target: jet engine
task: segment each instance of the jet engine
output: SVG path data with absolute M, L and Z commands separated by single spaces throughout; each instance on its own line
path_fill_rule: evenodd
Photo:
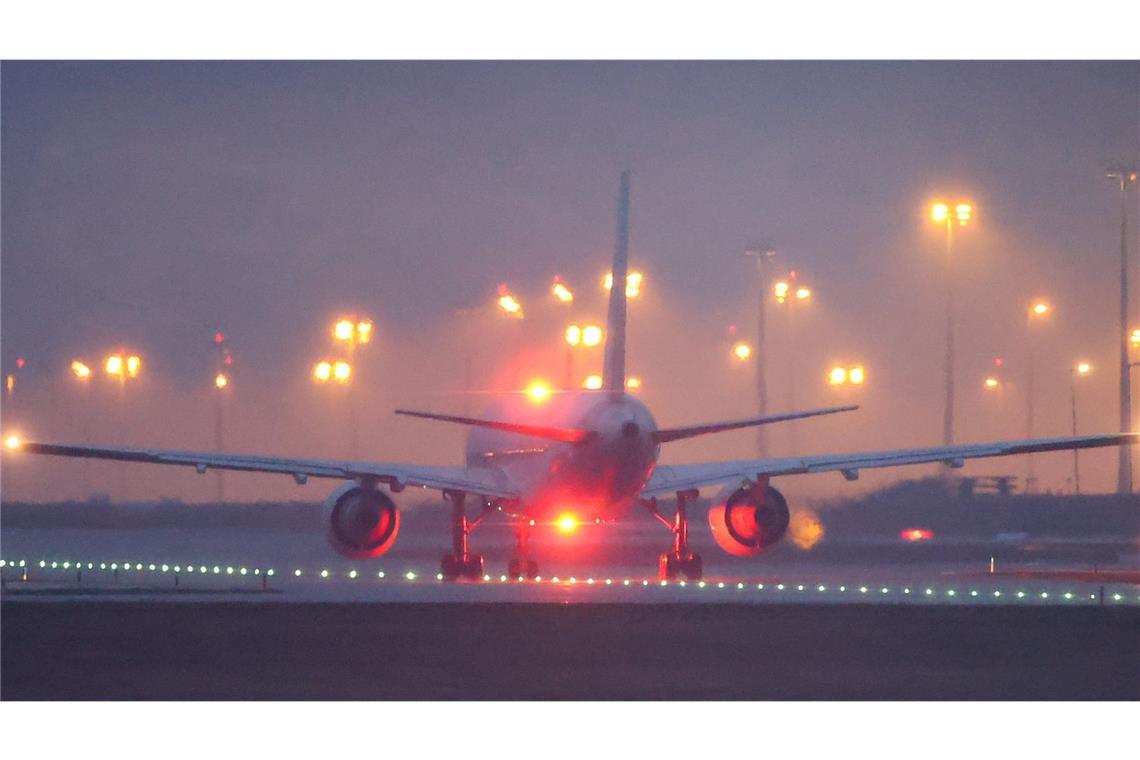
M 384 554 L 394 543 L 399 529 L 400 515 L 395 504 L 385 493 L 372 486 L 348 483 L 334 491 L 326 501 L 325 508 L 329 514 L 329 529 L 328 538 L 331 545 L 340 555 L 353 558 L 371 558 Z
M 713 537 L 721 548 L 733 555 L 743 557 L 753 556 L 782 539 L 788 529 L 790 516 L 786 500 L 780 492 L 765 482 L 759 482 L 733 489 L 727 487 L 716 498 L 708 514 L 709 522 Z

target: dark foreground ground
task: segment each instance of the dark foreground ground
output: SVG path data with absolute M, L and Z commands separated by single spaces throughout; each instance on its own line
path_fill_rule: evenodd
M 0 607 L 0 696 L 4 699 L 485 699 L 1140 699 L 1140 610 L 1125 608 L 743 605 L 280 604 L 4 602 Z

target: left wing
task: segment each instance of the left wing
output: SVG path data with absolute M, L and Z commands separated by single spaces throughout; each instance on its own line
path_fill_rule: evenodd
M 956 467 L 961 467 L 966 459 L 1132 444 L 1140 438 L 1140 433 L 1036 439 L 952 446 L 760 460 L 749 460 L 657 466 L 641 494 L 648 497 L 737 480 L 755 480 L 761 477 L 839 471 L 850 480 L 856 479 L 860 469 L 940 462 Z
M 398 489 L 404 486 L 419 486 L 442 490 L 462 491 L 494 498 L 517 499 L 519 493 L 499 470 L 473 468 L 274 457 L 220 453 L 43 443 L 39 442 L 19 442 L 9 447 L 16 451 L 34 454 L 188 466 L 194 467 L 201 473 L 214 469 L 289 474 L 300 484 L 310 477 L 342 479 L 374 478 Z

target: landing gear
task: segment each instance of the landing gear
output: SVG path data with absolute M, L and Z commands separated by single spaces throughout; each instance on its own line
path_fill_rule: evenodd
M 460 579 L 477 580 L 484 575 L 484 560 L 482 554 L 469 552 L 468 535 L 491 510 L 490 504 L 484 503 L 483 513 L 473 521 L 469 522 L 466 515 L 466 494 L 462 492 L 446 492 L 444 496 L 452 502 L 452 553 L 443 557 L 441 564 L 441 574 L 446 582 Z
M 515 526 L 516 536 L 516 556 L 509 561 L 507 573 L 508 577 L 515 579 L 524 577 L 529 580 L 533 580 L 538 577 L 538 567 L 536 562 L 529 559 L 529 552 L 528 543 L 530 528 L 530 522 L 524 519 L 517 522 Z
M 659 558 L 659 579 L 672 581 L 682 577 L 692 581 L 700 581 L 703 576 L 703 562 L 701 556 L 690 551 L 688 545 L 688 522 L 686 508 L 688 500 L 697 498 L 699 492 L 694 490 L 677 492 L 676 513 L 672 522 L 659 513 L 655 499 L 647 503 L 650 512 L 674 532 L 674 543 L 672 551 L 661 554 Z

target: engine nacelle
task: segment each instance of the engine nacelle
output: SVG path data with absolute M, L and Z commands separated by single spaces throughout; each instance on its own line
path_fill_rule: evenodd
M 786 500 L 780 492 L 765 482 L 759 482 L 748 486 L 724 489 L 716 498 L 707 514 L 712 534 L 718 545 L 728 553 L 742 557 L 754 556 L 783 538 L 789 526 L 790 516 Z
M 352 483 L 348 483 L 334 491 L 325 502 L 329 523 L 328 539 L 331 546 L 341 555 L 353 558 L 370 558 L 380 556 L 394 544 L 399 529 L 400 515 L 395 504 L 385 493 L 375 488 Z

